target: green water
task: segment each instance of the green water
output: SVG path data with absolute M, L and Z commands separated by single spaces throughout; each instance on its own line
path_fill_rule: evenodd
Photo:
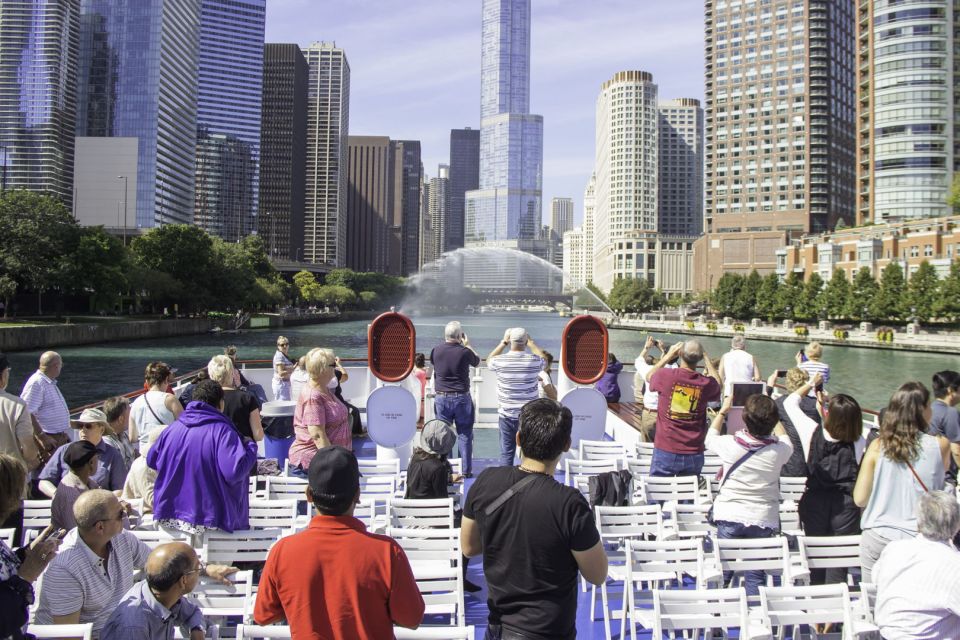
M 69 405 L 73 407 L 137 388 L 142 384 L 144 366 L 151 360 L 162 360 L 184 372 L 205 366 L 210 357 L 221 353 L 225 345 L 236 344 L 241 359 L 271 359 L 278 331 L 257 330 L 230 336 L 205 335 L 60 348 L 64 366 L 60 384 Z M 832 368 L 829 391 L 851 393 L 864 407 L 877 409 L 885 405 L 893 390 L 901 383 L 910 380 L 920 380 L 929 386 L 931 376 L 935 371 L 960 368 L 957 356 L 841 347 L 825 347 L 824 359 Z M 540 346 L 559 357 L 561 334 L 567 320 L 554 314 L 499 313 L 462 316 L 459 320 L 482 358 L 494 348 L 508 327 L 524 326 Z M 366 358 L 366 320 L 286 328 L 282 331 L 291 341 L 290 355 L 298 357 L 314 346 L 331 348 L 342 358 Z M 774 370 L 792 367 L 797 344 L 748 341 L 747 349 L 756 356 L 764 377 Z M 611 349 L 621 361 L 633 363 L 647 334 L 615 328 L 610 335 Z M 415 319 L 418 350 L 426 353 L 441 340 L 447 317 L 419 317 Z M 8 391 L 18 394 L 24 381 L 35 369 L 39 355 L 38 351 L 9 354 L 13 371 Z M 717 357 L 729 349 L 729 340 L 720 338 L 701 338 L 710 355 Z M 680 334 L 654 334 L 669 343 L 682 339 Z

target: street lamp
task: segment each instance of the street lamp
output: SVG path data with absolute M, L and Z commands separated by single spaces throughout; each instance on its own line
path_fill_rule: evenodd
M 127 217 L 128 187 L 128 177 L 125 175 L 120 175 L 116 178 L 124 180 L 124 220 L 123 235 L 124 245 L 128 244 L 127 243 L 127 231 L 128 221 Z

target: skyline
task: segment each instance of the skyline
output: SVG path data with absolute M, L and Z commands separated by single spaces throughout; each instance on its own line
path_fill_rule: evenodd
M 481 1 L 418 0 L 411 5 L 382 0 L 329 0 L 319 7 L 308 0 L 275 0 L 267 5 L 266 42 L 294 42 L 304 47 L 317 40 L 334 41 L 343 48 L 351 65 L 350 135 L 380 135 L 421 141 L 425 174 L 435 177 L 439 163 L 448 163 L 450 129 L 469 127 L 479 129 Z M 703 4 L 689 0 L 673 3 L 633 2 L 629 0 L 600 0 L 588 4 L 559 0 L 532 0 L 531 91 L 530 111 L 544 116 L 544 160 L 543 201 L 548 204 L 554 196 L 574 199 L 575 224 L 581 224 L 583 190 L 593 168 L 595 103 L 602 83 L 618 70 L 638 69 L 652 73 L 662 101 L 681 97 L 704 98 Z M 549 225 L 549 207 L 544 207 L 543 222 Z

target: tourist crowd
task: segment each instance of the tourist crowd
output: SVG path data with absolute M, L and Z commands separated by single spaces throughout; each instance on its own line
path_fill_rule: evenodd
M 0 639 L 24 637 L 28 606 L 37 601 L 37 624 L 93 623 L 95 638 L 170 638 L 176 625 L 192 640 L 203 639 L 206 627 L 198 607 L 187 597 L 203 574 L 225 582 L 236 567 L 201 564 L 196 551 L 207 532 L 249 529 L 249 480 L 257 471 L 258 443 L 266 435 L 260 408 L 267 395 L 235 368 L 236 350 L 212 357 L 205 372 L 175 396 L 172 368 L 153 361 L 145 369 L 144 392 L 132 402 L 118 396 L 72 420 L 57 383 L 64 364 L 58 353 L 46 352 L 18 398 L 6 391 L 11 366 L 0 353 L 0 527 L 22 528 L 22 499 L 33 495 L 51 498 L 52 525 L 29 545 L 16 549 L 0 545 Z M 700 476 L 708 452 L 722 463 L 710 517 L 720 540 L 780 536 L 780 477 L 807 478 L 798 510 L 803 532 L 810 536 L 861 535 L 861 581 L 877 584 L 876 621 L 885 640 L 960 637 L 960 554 L 953 541 L 960 531 L 960 509 L 954 492 L 960 451 L 960 372 L 942 371 L 932 375 L 931 386 L 909 380 L 895 389 L 873 428 L 853 395 L 827 392 L 832 374 L 816 341 L 798 352 L 792 366 L 772 371 L 764 384 L 759 365 L 742 336 L 734 336 L 730 351 L 714 362 L 696 339 L 669 346 L 648 337 L 637 359 L 633 399 L 640 439 L 652 443 L 650 476 Z M 481 589 L 466 579 L 468 558 L 482 556 L 490 612 L 486 638 L 576 638 L 577 575 L 596 585 L 607 579 L 608 561 L 590 506 L 579 490 L 556 481 L 557 464 L 572 445 L 574 414 L 559 402 L 550 372 L 552 359 L 523 328 L 510 328 L 485 360 L 497 387 L 500 464 L 478 474 L 455 517 L 460 533 L 465 590 Z M 253 616 L 262 625 L 285 620 L 295 637 L 390 638 L 394 625 L 417 628 L 425 610 L 409 561 L 396 540 L 369 532 L 354 515 L 361 496 L 361 473 L 351 445 L 359 414 L 343 397 L 340 385 L 348 376 L 332 350 L 315 348 L 297 361 L 288 355 L 290 341 L 280 336 L 273 362 L 273 398 L 295 402 L 288 473 L 306 479 L 306 497 L 317 512 L 304 530 L 277 540 L 262 568 Z M 420 423 L 432 388 L 434 420 L 427 420 L 407 469 L 406 498 L 446 498 L 449 486 L 473 477 L 474 406 L 470 370 L 481 362 L 458 321 L 445 326 L 443 342 L 415 359 Z M 186 541 L 149 548 L 130 531 L 131 504 Z M 621 401 L 620 362 L 610 353 L 598 391 L 610 403 Z M 846 569 L 812 570 L 812 584 L 846 582 Z M 748 595 L 756 595 L 767 576 L 757 570 L 742 576 Z M 455 474 L 448 460 L 457 449 L 463 474 Z

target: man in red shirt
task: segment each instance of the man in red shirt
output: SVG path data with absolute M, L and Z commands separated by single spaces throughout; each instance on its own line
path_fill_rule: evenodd
M 389 537 L 367 533 L 364 524 L 352 516 L 360 495 L 358 463 L 353 453 L 341 447 L 332 446 L 318 450 L 309 467 L 307 496 L 319 512 L 306 530 L 278 541 L 269 553 L 261 579 L 253 616 L 258 624 L 271 624 L 286 618 L 294 638 L 377 640 L 394 637 L 393 625 L 417 629 L 424 613 L 424 604 L 407 558 L 398 543 Z
M 658 393 L 657 417 L 653 456 L 651 461 L 650 476 L 676 476 L 699 475 L 702 469 L 704 460 L 704 443 L 707 431 L 706 412 L 708 403 L 720 400 L 722 391 L 718 374 L 698 339 L 675 344 L 646 375 L 650 390 Z M 663 368 L 669 363 L 679 358 L 679 367 L 671 369 Z M 702 359 L 707 376 L 697 372 L 697 366 Z

